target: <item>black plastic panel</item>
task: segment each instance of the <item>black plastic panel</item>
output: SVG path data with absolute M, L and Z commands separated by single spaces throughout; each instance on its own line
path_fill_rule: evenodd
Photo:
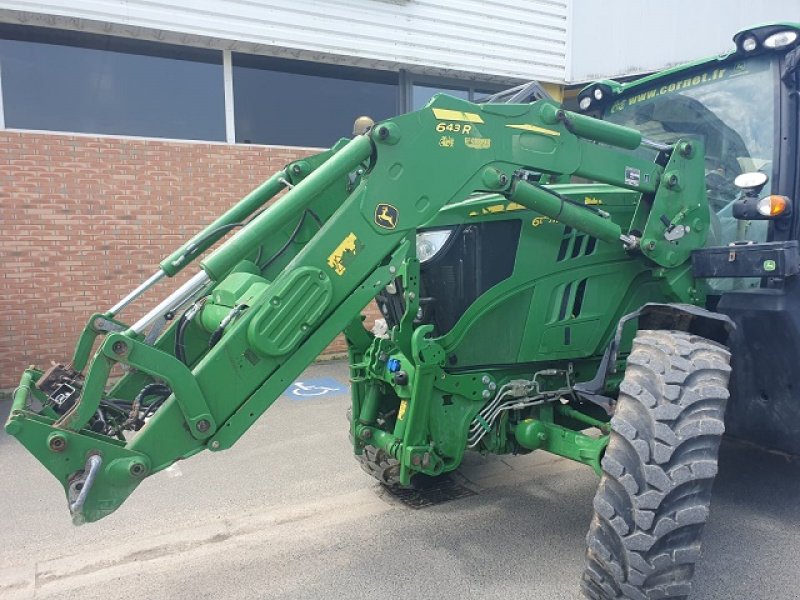
M 515 263 L 521 228 L 521 220 L 505 220 L 477 223 L 458 226 L 442 250 L 429 261 L 421 265 L 420 306 L 422 313 L 417 320 L 418 323 L 433 324 L 435 335 L 443 335 L 450 331 L 456 323 L 476 299 L 492 287 L 511 276 Z M 395 295 L 384 290 L 375 298 L 390 327 L 398 323 L 404 309 L 401 282 L 395 281 Z
M 700 278 L 759 277 L 785 278 L 797 273 L 800 260 L 797 241 L 787 241 L 708 248 L 696 250 L 692 253 L 693 276 Z

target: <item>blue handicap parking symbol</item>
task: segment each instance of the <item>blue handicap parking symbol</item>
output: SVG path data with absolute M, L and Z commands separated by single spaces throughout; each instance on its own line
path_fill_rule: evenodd
M 331 377 L 322 377 L 297 380 L 285 391 L 283 395 L 294 400 L 302 400 L 329 396 L 341 394 L 347 392 L 348 386 Z

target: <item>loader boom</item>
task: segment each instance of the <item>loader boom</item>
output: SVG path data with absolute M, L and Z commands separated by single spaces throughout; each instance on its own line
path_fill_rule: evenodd
M 695 140 L 682 140 L 671 146 L 655 145 L 661 153 L 655 163 L 639 158 L 634 151 L 647 142 L 637 131 L 565 111 L 546 99 L 527 105 L 478 105 L 440 94 L 421 110 L 378 123 L 371 130 L 318 155 L 291 163 L 162 262 L 156 273 L 109 311 L 91 316 L 70 364 L 47 372 L 27 369 L 14 396 L 6 431 L 23 443 L 63 485 L 75 522 L 95 521 L 117 509 L 142 479 L 200 451 L 229 449 L 339 333 L 346 332 L 354 356 L 362 357 L 372 337 L 361 326 L 360 312 L 384 287 L 401 278 L 406 312 L 391 336 L 408 362 L 408 390 L 424 385 L 433 372 L 423 365 L 443 364 L 444 356 L 428 339 L 429 329 L 413 325 L 419 306 L 419 269 L 414 236 L 444 208 L 479 193 L 493 193 L 608 244 L 616 244 L 656 268 L 683 274 L 691 249 L 703 246 L 710 218 L 705 196 L 703 147 Z M 640 193 L 632 222 L 618 222 L 598 208 L 578 204 L 546 185 L 550 176 L 576 176 Z M 148 313 L 129 326 L 117 314 L 159 280 L 176 275 L 236 227 L 236 233 L 202 260 L 199 270 Z M 373 437 L 403 462 L 405 473 L 430 467 L 404 439 L 370 427 L 367 420 L 352 431 L 358 438 Z M 117 364 L 129 371 L 112 385 L 109 380 Z M 368 392 L 358 410 L 372 411 Z M 97 336 L 103 336 L 93 357 L 89 357 Z M 261 208 L 282 190 L 286 192 L 265 209 Z

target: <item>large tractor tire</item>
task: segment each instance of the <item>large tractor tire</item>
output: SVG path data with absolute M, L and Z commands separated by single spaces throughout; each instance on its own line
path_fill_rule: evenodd
M 724 415 L 728 394 L 730 354 L 724 346 L 704 338 L 678 331 L 640 330 L 635 337 L 622 384 L 614 417 L 609 445 L 602 461 L 603 473 L 593 504 L 594 514 L 587 537 L 586 566 L 581 587 L 584 595 L 593 600 L 629 599 L 634 600 L 677 600 L 689 597 L 695 564 L 700 555 L 701 535 L 708 517 L 713 483 L 717 470 L 718 449 L 724 430 Z

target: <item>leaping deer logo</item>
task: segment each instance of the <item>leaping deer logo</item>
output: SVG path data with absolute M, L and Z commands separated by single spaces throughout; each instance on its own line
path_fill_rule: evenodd
M 397 226 L 397 222 L 399 214 L 396 208 L 389 204 L 381 203 L 376 206 L 374 222 L 380 227 L 387 229 L 395 229 Z

